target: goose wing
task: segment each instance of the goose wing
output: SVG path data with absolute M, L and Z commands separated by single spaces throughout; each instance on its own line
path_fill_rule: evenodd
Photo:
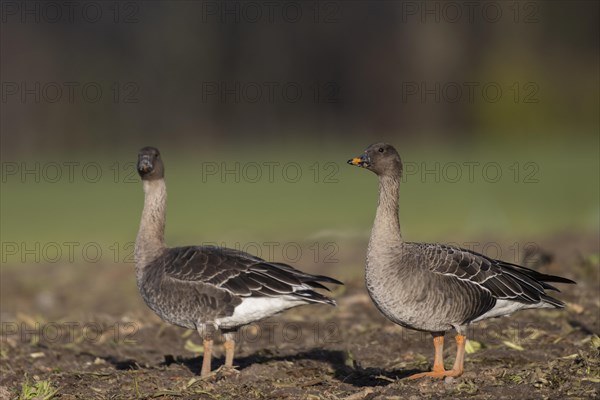
M 493 259 L 473 251 L 457 247 L 440 244 L 409 243 L 423 258 L 422 266 L 437 274 L 456 277 L 462 281 L 486 290 L 496 299 L 509 300 L 526 304 L 533 304 L 541 302 L 548 303 L 556 307 L 563 307 L 564 303 L 547 295 L 546 290 L 560 291 L 548 282 L 575 283 L 571 280 L 556 276 L 543 274 L 528 268 L 499 260 Z
M 164 260 L 165 275 L 172 279 L 183 281 L 203 283 L 226 290 L 239 297 L 275 297 L 289 295 L 305 299 L 309 302 L 320 302 L 335 305 L 334 300 L 315 292 L 314 289 L 328 289 L 319 282 L 338 284 L 343 284 L 333 278 L 305 273 L 285 264 L 268 262 L 262 259 L 243 252 L 231 249 L 211 246 L 175 247 L 168 250 Z

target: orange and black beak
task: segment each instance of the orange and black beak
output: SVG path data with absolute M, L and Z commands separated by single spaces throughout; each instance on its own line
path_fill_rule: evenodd
M 347 161 L 347 163 L 353 165 L 365 168 L 368 168 L 370 165 L 368 154 L 364 153 L 358 157 L 355 157 Z

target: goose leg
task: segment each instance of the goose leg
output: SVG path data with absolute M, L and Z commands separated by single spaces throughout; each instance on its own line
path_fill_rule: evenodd
M 443 355 L 444 339 L 444 335 L 442 334 L 440 335 L 434 335 L 433 341 L 434 343 L 435 353 L 434 358 L 434 362 L 432 370 L 434 372 L 444 371 Z
M 213 340 L 211 339 L 206 339 L 206 337 L 203 341 L 204 352 L 203 356 L 203 360 L 201 372 L 201 376 L 206 376 L 210 374 L 211 370 L 211 362 L 212 354 Z
M 232 334 L 225 334 L 225 340 L 224 344 L 225 354 L 225 367 L 228 368 L 233 368 L 233 361 L 234 357 L 235 343 L 234 338 Z
M 458 334 L 456 337 L 457 348 L 457 352 L 455 361 L 452 370 L 457 374 L 452 376 L 461 376 L 463 373 L 465 352 L 466 336 Z
M 432 370 L 433 373 L 439 373 L 445 371 L 443 363 L 444 333 L 432 333 L 435 352 L 434 359 L 434 364 Z M 411 379 L 416 379 L 425 376 L 431 376 L 429 371 L 425 373 L 420 373 L 412 375 L 407 378 Z
M 420 373 L 409 376 L 408 379 L 415 379 L 427 376 L 432 377 L 437 377 L 442 378 L 448 376 L 457 377 L 462 375 L 463 371 L 466 336 L 459 334 L 455 338 L 457 345 L 457 352 L 455 361 L 452 370 L 444 370 L 441 352 L 443 349 L 443 335 L 441 338 L 441 344 L 436 343 L 436 339 L 439 340 L 439 337 L 434 337 L 434 344 L 436 347 L 436 352 L 433 370 L 429 372 Z M 439 353 L 437 352 L 439 347 Z

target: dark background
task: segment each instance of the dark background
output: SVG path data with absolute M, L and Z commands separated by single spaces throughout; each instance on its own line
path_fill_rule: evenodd
M 187 1 L 85 2 L 70 6 L 49 2 L 6 2 L 2 4 L 2 157 L 17 157 L 52 150 L 85 151 L 107 150 L 145 143 L 227 147 L 245 145 L 335 142 L 351 139 L 367 144 L 378 139 L 411 141 L 422 139 L 444 142 L 486 140 L 491 137 L 515 141 L 525 138 L 544 140 L 551 135 L 578 141 L 598 137 L 598 1 L 511 2 L 416 2 L 371 1 L 326 2 L 301 1 L 284 3 Z M 68 82 L 73 82 L 73 98 L 69 98 Z

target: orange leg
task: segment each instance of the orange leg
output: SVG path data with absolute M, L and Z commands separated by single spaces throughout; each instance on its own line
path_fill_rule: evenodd
M 439 336 L 435 336 L 433 339 L 435 351 L 434 359 L 434 363 L 432 371 L 437 372 L 444 371 L 443 357 L 444 337 L 443 335 Z
M 453 366 L 452 371 L 455 371 L 456 375 L 450 375 L 453 376 L 462 376 L 464 369 L 465 348 L 466 340 L 466 336 L 461 335 L 457 335 L 456 337 L 457 349 L 457 353 L 455 361 Z
M 227 339 L 227 337 L 224 343 L 225 355 L 225 367 L 228 368 L 233 368 L 233 364 L 235 345 L 235 341 L 232 339 Z
M 201 372 L 201 376 L 205 376 L 211 373 L 211 362 L 212 354 L 213 340 L 211 339 L 204 339 L 203 342 L 204 350 L 202 367 Z
M 464 360 L 466 336 L 460 335 L 460 334 L 456 336 L 457 350 L 456 358 L 452 370 L 444 370 L 442 358 L 443 342 L 443 337 L 441 337 L 441 343 L 437 343 L 436 340 L 439 340 L 439 336 L 434 338 L 435 352 L 435 356 L 433 370 L 429 372 L 420 373 L 409 376 L 408 379 L 417 379 L 425 376 L 442 378 L 448 376 L 457 377 L 462 375 Z

